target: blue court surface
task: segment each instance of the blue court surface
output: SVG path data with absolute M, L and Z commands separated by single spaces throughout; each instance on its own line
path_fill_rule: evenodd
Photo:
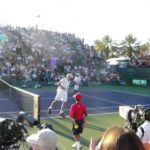
M 95 90 L 91 90 L 91 88 L 88 89 L 90 90 L 85 89 L 87 90 L 82 89 L 81 92 L 85 98 L 81 101 L 87 106 L 88 110 L 88 114 L 92 114 L 111 113 L 120 111 L 119 110 L 119 106 L 126 105 L 134 106 L 139 104 L 143 105 L 145 109 L 150 107 L 150 96 L 139 94 L 121 91 L 113 90 L 103 90 L 99 89 Z M 41 98 L 40 105 L 40 116 L 43 117 L 50 117 L 48 113 L 48 108 L 52 100 L 54 99 L 56 92 L 54 91 L 47 90 L 41 89 L 37 90 L 37 88 L 34 92 L 34 93 L 39 94 Z M 20 111 L 16 105 L 10 100 L 1 92 L 0 93 L 0 113 L 1 117 L 16 117 L 16 114 Z M 72 98 L 73 94 L 74 93 L 69 93 L 68 96 L 68 101 L 66 107 L 66 113 L 68 116 L 70 105 L 76 101 Z M 59 111 L 61 103 L 57 102 L 54 109 L 53 108 L 52 115 L 50 116 L 55 116 L 59 114 Z

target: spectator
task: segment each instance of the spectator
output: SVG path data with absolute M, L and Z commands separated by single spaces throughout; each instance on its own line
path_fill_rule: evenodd
M 51 115 L 51 112 L 56 102 L 56 101 L 60 101 L 62 102 L 61 106 L 60 113 L 59 115 L 64 117 L 65 115 L 64 111 L 68 96 L 68 90 L 70 83 L 70 82 L 73 77 L 73 75 L 71 74 L 67 74 L 67 75 L 66 77 L 61 79 L 58 83 L 57 93 L 54 99 L 51 103 L 49 108 L 48 109 L 49 114 Z
M 80 142 L 80 135 L 83 131 L 83 129 L 86 125 L 87 110 L 85 105 L 82 102 L 81 104 L 81 99 L 82 101 L 83 97 L 79 92 L 77 93 L 72 97 L 76 100 L 76 103 L 71 105 L 70 112 L 70 118 L 73 126 L 72 130 L 75 141 L 75 144 L 72 145 L 72 148 L 76 148 L 78 149 L 82 148 L 82 146 Z
M 39 130 L 36 134 L 33 134 L 28 137 L 27 138 L 26 140 L 29 144 L 32 149 L 33 150 L 58 150 L 57 136 L 55 132 L 50 129 L 46 128 L 47 129 L 43 129 Z
M 11 76 L 15 84 L 15 80 L 26 80 L 25 72 L 29 72 L 29 78 L 31 78 L 31 82 L 34 81 L 44 81 L 49 82 L 54 81 L 58 73 L 62 75 L 62 74 L 72 72 L 74 72 L 79 71 L 83 79 L 86 79 L 86 84 L 88 79 L 91 79 L 91 72 L 94 72 L 93 81 L 98 80 L 101 78 L 95 79 L 99 71 L 105 66 L 105 62 L 101 59 L 102 55 L 97 54 L 93 48 L 86 44 L 84 44 L 84 40 L 77 38 L 74 34 L 66 33 L 61 34 L 61 33 L 42 30 L 33 27 L 29 28 L 26 28 L 6 26 L 7 27 L 0 27 L 0 32 L 6 35 L 9 40 L 10 41 L 0 42 L 0 54 L 1 70 L 0 75 L 3 77 L 7 77 Z M 56 61 L 50 61 L 54 58 L 57 58 Z M 50 71 L 46 74 L 46 70 Z M 88 74 L 88 78 L 84 75 Z M 7 52 L 12 52 L 11 55 Z
M 90 146 L 90 150 L 144 150 L 144 146 L 142 142 L 138 136 L 132 131 L 124 128 L 118 127 L 112 127 L 105 131 L 101 139 L 97 145 L 96 146 L 96 142 L 92 137 L 91 139 Z
M 149 135 L 150 131 L 150 109 L 148 109 L 144 111 L 143 116 L 145 121 L 139 126 L 136 133 L 139 138 L 141 139 L 144 144 L 148 143 L 146 144 L 150 143 L 150 133 Z M 150 149 L 150 146 L 149 147 Z

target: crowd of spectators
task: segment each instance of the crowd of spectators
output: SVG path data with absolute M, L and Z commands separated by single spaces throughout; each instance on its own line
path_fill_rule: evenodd
M 0 26 L 0 77 L 11 77 L 12 81 L 21 81 L 25 84 L 33 81 L 39 82 L 40 81 L 44 81 L 48 83 L 54 83 L 58 81 L 68 73 L 72 72 L 74 76 L 78 72 L 82 77 L 81 83 L 86 84 L 99 83 L 103 81 L 110 83 L 121 81 L 119 75 L 116 71 L 112 71 L 113 67 L 109 68 L 104 58 L 100 54 L 95 51 L 94 47 L 88 45 L 84 43 L 84 39 L 77 38 L 75 34 L 67 33 L 60 33 L 52 31 L 41 30 L 36 27 L 30 27 L 26 28 L 22 27 Z M 128 62 L 119 62 L 119 67 L 150 67 L 150 55 L 142 55 L 141 57 L 132 59 Z
M 132 59 L 128 65 L 128 67 L 150 67 L 150 55 L 147 55 L 147 56 L 140 58 L 141 57 L 134 59 Z
M 66 73 L 71 72 L 74 74 L 78 72 L 81 74 L 83 82 L 90 81 L 97 82 L 101 80 L 101 72 L 106 64 L 102 57 L 95 52 L 94 48 L 84 43 L 84 39 L 80 39 L 73 34 L 67 33 L 60 33 L 52 31 L 42 30 L 32 27 L 27 28 L 19 27 L 5 26 L 0 28 L 0 35 L 5 35 L 5 40 L 0 42 L 0 76 L 3 77 L 10 76 L 13 81 L 18 80 L 27 82 L 34 81 L 48 81 L 46 82 L 57 81 L 61 79 Z

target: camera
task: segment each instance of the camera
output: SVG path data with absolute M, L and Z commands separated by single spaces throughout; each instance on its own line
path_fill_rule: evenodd
M 134 131 L 135 132 L 136 132 L 138 127 L 145 121 L 144 111 L 145 113 L 145 111 L 142 105 L 135 105 L 134 107 L 128 106 L 119 106 L 119 115 L 124 119 L 128 122 L 127 123 L 126 127 Z
M 10 118 L 0 118 L 0 148 L 1 150 L 6 149 L 6 150 L 11 147 L 13 148 L 11 149 L 16 148 L 20 145 L 15 144 L 18 143 L 20 141 L 25 141 L 25 137 L 28 133 L 26 129 L 25 129 L 23 125 Z
M 18 113 L 18 117 L 16 119 L 6 118 L 0 118 L 0 150 L 11 150 L 16 149 L 14 150 L 19 150 L 20 144 L 22 142 L 26 142 L 26 137 L 28 136 L 28 132 L 26 128 L 25 129 L 25 125 L 27 125 L 31 127 L 35 126 L 40 130 L 44 128 L 51 128 L 49 129 L 53 130 L 53 126 L 50 124 L 40 124 L 40 122 L 36 120 L 29 114 L 25 112 L 22 111 Z
M 42 130 L 40 129 L 48 128 L 52 130 L 54 130 L 52 125 L 50 124 L 40 124 L 40 122 L 39 121 L 34 119 L 33 116 L 23 111 L 22 111 L 18 113 L 18 116 L 16 120 L 19 122 L 24 123 L 22 124 L 27 125 L 31 127 L 35 126 L 39 129 Z
M 16 121 L 24 124 L 24 125 L 28 125 L 28 126 L 32 127 L 39 124 L 39 121 L 33 118 L 34 117 L 26 112 L 22 111 L 20 113 L 19 111 Z

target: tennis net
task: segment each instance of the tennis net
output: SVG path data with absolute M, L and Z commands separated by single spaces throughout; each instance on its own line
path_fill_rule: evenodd
M 3 97 L 3 100 L 10 100 L 12 102 L 18 107 L 20 111 L 23 111 L 28 113 L 32 115 L 34 119 L 37 119 L 35 120 L 40 121 L 40 96 L 38 95 L 27 91 L 14 86 L 13 86 L 7 82 L 1 79 L 0 80 L 0 91 L 5 97 L 5 99 Z M 6 109 L 9 109 L 9 102 L 8 105 Z

